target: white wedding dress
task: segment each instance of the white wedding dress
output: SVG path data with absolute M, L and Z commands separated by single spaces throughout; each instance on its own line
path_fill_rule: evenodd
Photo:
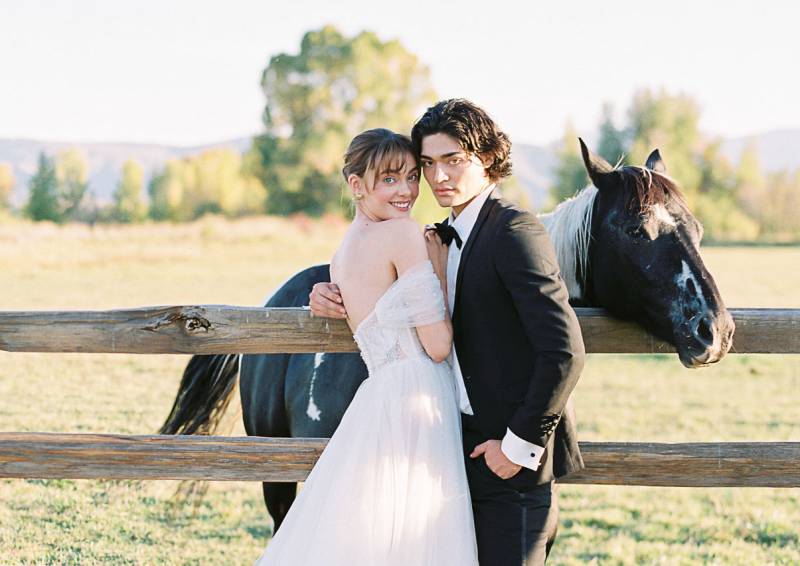
M 478 564 L 472 510 L 463 461 L 459 416 L 453 375 L 447 363 L 436 364 L 425 354 L 414 328 L 443 320 L 445 307 L 440 285 L 428 260 L 405 271 L 377 302 L 372 312 L 360 323 L 354 335 L 370 375 L 359 387 L 341 422 L 306 481 L 282 525 L 256 564 L 275 566 L 469 566 Z

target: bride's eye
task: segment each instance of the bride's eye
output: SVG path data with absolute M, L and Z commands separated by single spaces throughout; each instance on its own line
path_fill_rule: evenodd
M 392 184 L 395 182 L 395 178 L 393 177 L 385 177 L 383 180 L 384 183 L 388 184 Z
M 417 182 L 419 178 L 419 177 L 417 173 L 412 173 L 414 174 L 409 175 L 408 180 L 410 182 Z

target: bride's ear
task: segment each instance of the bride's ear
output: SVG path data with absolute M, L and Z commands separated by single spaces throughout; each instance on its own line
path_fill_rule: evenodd
M 358 175 L 354 174 L 350 174 L 347 179 L 347 183 L 351 191 L 352 197 L 357 200 L 363 198 L 365 189 L 363 181 Z

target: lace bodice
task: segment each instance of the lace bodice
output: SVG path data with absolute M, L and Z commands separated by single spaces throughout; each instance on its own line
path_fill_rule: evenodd
M 401 274 L 397 279 L 378 300 L 373 310 L 357 327 L 354 336 L 371 376 L 388 363 L 413 358 L 428 358 L 416 334 L 415 327 L 432 324 L 443 320 L 445 315 L 445 305 L 440 283 L 434 272 L 430 261 L 426 260 L 413 266 Z

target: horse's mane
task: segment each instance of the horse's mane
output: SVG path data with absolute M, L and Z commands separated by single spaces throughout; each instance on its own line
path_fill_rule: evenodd
M 591 184 L 574 196 L 560 203 L 552 212 L 538 215 L 553 242 L 562 276 L 572 299 L 582 299 L 586 275 L 588 271 L 588 252 L 591 239 L 592 214 L 594 201 L 599 190 Z M 667 175 L 641 167 L 624 166 L 613 169 L 619 174 L 629 196 L 625 205 L 634 214 L 646 213 L 655 206 L 664 205 L 669 201 L 677 201 L 688 210 L 685 199 L 676 182 Z M 578 279 L 579 272 L 583 280 Z
M 587 273 L 588 254 L 591 232 L 593 204 L 599 190 L 590 184 L 574 196 L 560 203 L 555 210 L 549 213 L 538 216 L 547 230 L 554 245 L 558 263 L 569 294 L 570 298 L 581 298 L 583 293 L 583 282 L 578 281 L 578 268 L 583 275 Z

